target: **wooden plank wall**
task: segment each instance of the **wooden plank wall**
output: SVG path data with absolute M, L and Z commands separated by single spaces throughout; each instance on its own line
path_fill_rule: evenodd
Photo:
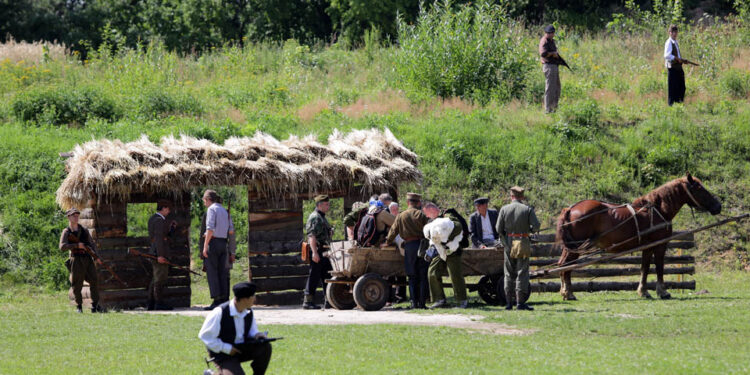
M 248 195 L 248 224 L 249 279 L 256 283 L 259 291 L 255 302 L 260 305 L 290 305 L 301 304 L 305 285 L 310 266 L 303 262 L 300 255 L 301 246 L 304 236 L 303 229 L 306 219 L 303 215 L 303 200 L 310 199 L 321 192 L 302 193 L 293 199 L 270 201 L 260 196 L 253 188 L 248 188 Z M 344 198 L 344 212 L 331 212 L 331 215 L 343 215 L 349 212 L 354 201 L 362 200 L 367 201 L 370 195 L 363 195 L 360 189 L 355 187 L 344 191 L 333 191 L 325 192 L 331 199 Z M 315 300 L 322 301 L 322 292 L 319 291 Z M 397 197 L 395 189 L 391 189 L 391 194 Z
M 100 304 L 106 308 L 125 309 L 146 306 L 148 295 L 147 287 L 152 277 L 151 265 L 147 259 L 128 255 L 127 250 L 132 247 L 144 252 L 150 248 L 149 237 L 129 237 L 127 230 L 127 201 L 118 202 L 91 202 L 90 207 L 82 210 L 80 223 L 89 229 L 97 244 L 99 254 L 128 286 L 123 286 L 117 281 L 103 268 L 98 269 L 98 277 L 100 293 Z M 189 234 L 190 220 L 190 193 L 184 193 L 174 202 L 174 206 L 167 220 L 178 222 L 171 243 L 169 260 L 181 266 L 190 266 Z M 191 294 L 190 285 L 190 276 L 186 271 L 170 269 L 165 293 L 168 297 L 165 302 L 174 307 L 189 307 Z M 129 203 L 155 203 L 159 197 L 135 194 L 129 198 Z M 85 303 L 90 306 L 90 293 L 86 285 L 83 291 Z M 69 295 L 73 304 L 72 290 L 69 290 Z

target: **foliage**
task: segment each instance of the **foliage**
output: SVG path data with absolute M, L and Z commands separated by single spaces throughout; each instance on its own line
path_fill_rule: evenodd
M 531 66 L 530 57 L 523 47 L 522 29 L 507 18 L 503 9 L 485 2 L 462 6 L 457 11 L 453 10 L 451 1 L 435 3 L 431 10 L 422 9 L 416 25 L 409 25 L 403 20 L 399 20 L 399 43 L 401 47 L 396 69 L 405 83 L 417 87 L 425 87 L 437 96 L 444 97 L 458 96 L 486 103 L 494 96 L 504 101 L 520 97 L 524 88 L 523 82 L 513 78 L 523 76 Z
M 612 15 L 613 19 L 607 23 L 606 27 L 608 31 L 617 33 L 652 32 L 661 32 L 666 29 L 669 24 L 683 25 L 685 20 L 682 0 L 654 0 L 652 10 L 642 10 L 639 4 L 634 0 L 625 0 L 625 13 L 616 13 Z
M 747 98 L 750 91 L 750 72 L 734 68 L 726 71 L 720 76 L 719 85 L 723 92 L 736 99 L 743 99 Z
M 76 88 L 52 87 L 47 89 L 32 90 L 18 97 L 13 104 L 13 110 L 17 120 L 41 124 L 51 124 L 55 125 L 72 124 L 83 125 L 90 118 L 98 118 L 111 121 L 121 117 L 120 111 L 115 102 L 104 93 L 96 89 L 86 87 Z

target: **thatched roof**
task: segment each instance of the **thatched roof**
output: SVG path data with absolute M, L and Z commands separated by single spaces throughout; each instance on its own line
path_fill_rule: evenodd
M 336 130 L 329 138 L 327 146 L 317 142 L 314 136 L 300 138 L 293 136 L 282 142 L 269 135 L 258 132 L 253 137 L 230 138 L 222 145 L 186 136 L 161 138 L 161 145 L 155 145 L 144 135 L 140 140 L 128 143 L 117 140 L 97 140 L 76 146 L 66 164 L 68 174 L 57 192 L 57 203 L 64 209 L 71 207 L 84 207 L 90 199 L 126 199 L 131 193 L 164 194 L 183 192 L 191 188 L 212 185 L 250 185 L 266 196 L 294 196 L 300 192 L 323 192 L 360 186 L 365 191 L 380 191 L 403 182 L 421 180 L 417 155 L 409 150 L 387 129 L 383 132 L 374 129 L 354 131 L 344 135 Z

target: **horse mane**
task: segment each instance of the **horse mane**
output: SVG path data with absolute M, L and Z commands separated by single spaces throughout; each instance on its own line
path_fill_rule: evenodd
M 656 207 L 664 216 L 669 216 L 669 220 L 676 215 L 679 210 L 684 203 L 685 202 L 681 199 L 683 195 L 681 187 L 687 181 L 687 177 L 681 177 L 668 182 L 633 201 L 632 205 L 636 207 L 642 207 L 650 204 Z

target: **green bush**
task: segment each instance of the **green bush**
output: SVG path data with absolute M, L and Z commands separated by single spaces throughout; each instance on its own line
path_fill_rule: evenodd
M 750 74 L 740 69 L 732 68 L 722 74 L 719 80 L 719 85 L 723 93 L 724 93 L 735 99 L 743 99 L 747 97 L 750 89 L 747 85 L 750 85 Z
M 441 3 L 435 3 L 430 10 L 422 10 L 416 23 L 411 25 L 399 20 L 399 42 L 402 49 L 397 56 L 396 70 L 406 85 L 419 89 L 424 87 L 439 97 L 452 97 L 457 96 L 474 100 L 484 103 L 490 100 L 494 91 L 502 99 L 520 98 L 523 94 L 524 80 L 519 80 L 533 65 L 530 55 L 522 48 L 526 43 L 522 36 L 522 29 L 509 19 L 500 7 L 483 2 L 472 5 L 464 5 L 455 10 L 451 2 L 447 0 Z
M 144 91 L 138 101 L 138 113 L 148 118 L 154 118 L 177 114 L 194 115 L 198 115 L 203 113 L 203 106 L 198 100 L 188 93 L 175 93 L 161 89 L 155 88 Z
M 646 75 L 638 81 L 637 90 L 638 94 L 643 95 L 658 92 L 664 89 L 665 85 L 664 79 L 659 79 L 651 75 Z
M 69 125 L 83 125 L 88 118 L 99 118 L 110 121 L 118 120 L 121 116 L 121 111 L 112 99 L 103 92 L 92 88 L 67 88 L 51 87 L 25 93 L 18 96 L 13 103 L 13 110 L 15 117 L 19 120 L 38 124 Z

